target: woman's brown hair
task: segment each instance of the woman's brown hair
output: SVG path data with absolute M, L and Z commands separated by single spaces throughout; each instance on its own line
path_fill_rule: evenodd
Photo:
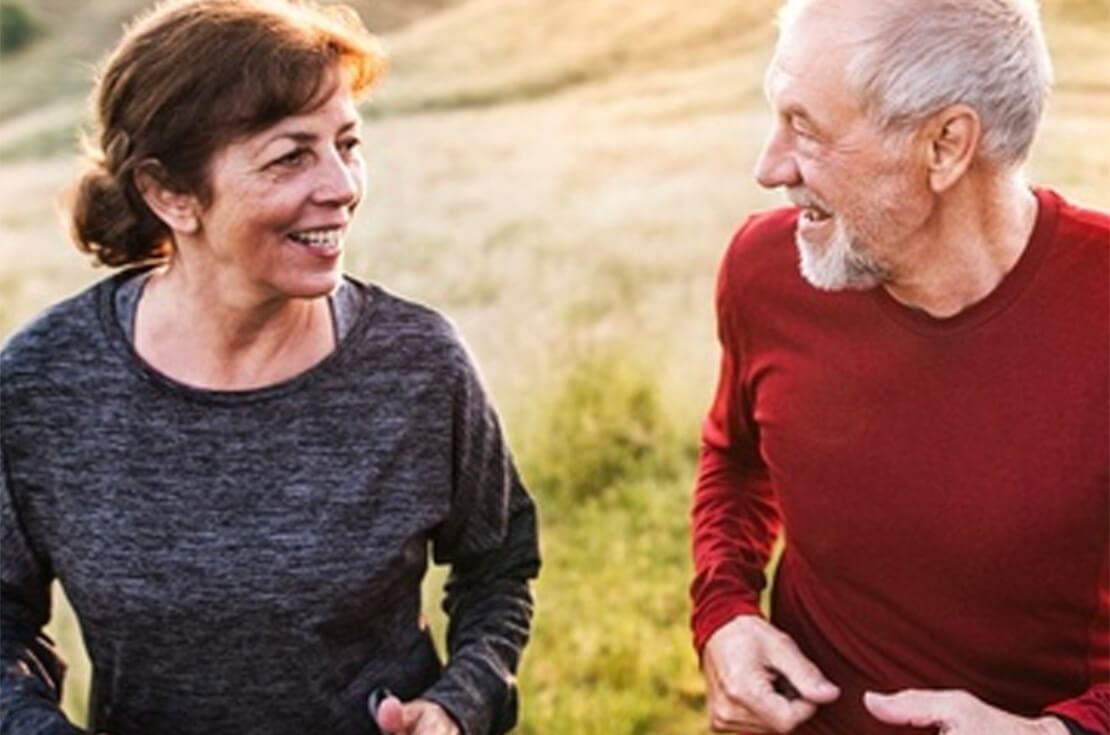
M 385 57 L 354 11 L 345 6 L 320 6 L 310 0 L 178 0 L 161 4 L 131 25 L 104 64 L 93 96 L 99 137 L 88 144 L 90 166 L 74 187 L 71 204 L 72 234 L 77 246 L 105 265 L 117 266 L 166 260 L 173 249 L 169 228 L 146 206 L 134 176 L 141 168 L 171 190 L 193 194 L 206 203 L 209 198 L 205 169 L 215 153 L 227 144 L 323 102 L 333 90 L 336 69 L 353 95 L 364 93 L 384 71 Z

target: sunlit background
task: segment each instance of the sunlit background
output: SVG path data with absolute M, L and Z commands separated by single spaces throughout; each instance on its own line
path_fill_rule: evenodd
M 699 419 L 712 391 L 717 356 L 711 305 L 715 265 L 733 229 L 748 211 L 781 203 L 780 195 L 759 190 L 750 174 L 769 120 L 761 95 L 762 70 L 771 53 L 773 0 L 357 0 L 351 3 L 391 51 L 392 72 L 364 111 L 370 190 L 347 253 L 347 270 L 444 311 L 464 333 L 501 412 L 526 480 L 539 500 L 546 567 L 538 584 L 535 634 L 521 671 L 524 733 L 705 733 L 702 688 L 687 633 L 688 503 Z M 84 120 L 92 68 L 144 0 L 0 0 L 0 334 L 3 338 L 44 307 L 106 274 L 69 246 L 57 202 L 74 169 L 76 129 Z M 1110 208 L 1110 0 L 1048 0 L 1043 10 L 1060 81 L 1029 169 L 1030 177 L 1084 203 Z M 75 623 L 62 603 L 51 626 L 72 665 L 65 695 L 66 710 L 83 722 L 87 669 Z M 436 576 L 428 583 L 428 608 L 437 606 Z M 21 14 L 31 19 L 27 34 L 12 31 Z

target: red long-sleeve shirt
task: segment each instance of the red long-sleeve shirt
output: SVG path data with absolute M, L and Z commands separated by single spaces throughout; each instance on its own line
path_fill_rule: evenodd
M 738 614 L 756 613 L 770 549 L 781 528 L 787 539 L 772 598 L 772 618 L 842 691 L 842 696 L 795 732 L 810 735 L 868 735 L 901 731 L 874 721 L 861 704 L 864 690 L 963 689 L 1006 711 L 1030 717 L 1051 710 L 1095 732 L 1110 733 L 1110 476 L 1110 395 L 1110 216 L 1069 205 L 1053 192 L 1038 190 L 1038 223 L 1018 263 L 989 296 L 950 319 L 936 319 L 898 304 L 884 290 L 825 292 L 809 286 L 799 274 L 793 234 L 797 213 L 792 207 L 754 216 L 738 232 L 722 264 L 717 299 L 722 356 L 718 392 L 706 419 L 693 510 L 695 570 L 692 625 L 698 651 L 715 630 Z

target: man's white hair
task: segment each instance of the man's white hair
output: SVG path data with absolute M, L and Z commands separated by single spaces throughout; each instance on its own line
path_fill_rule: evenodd
M 949 104 L 964 103 L 976 111 L 982 123 L 981 154 L 1000 164 L 1020 164 L 1027 157 L 1040 122 L 1051 86 L 1053 74 L 1036 0 L 873 0 L 858 3 L 861 39 L 845 69 L 847 83 L 860 94 L 864 108 L 882 128 L 904 128 L 920 122 Z M 785 33 L 808 9 L 833 4 L 826 0 L 786 0 L 779 13 L 779 27 Z

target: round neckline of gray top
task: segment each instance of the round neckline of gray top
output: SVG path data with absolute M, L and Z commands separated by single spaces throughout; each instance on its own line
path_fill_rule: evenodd
M 206 402 L 233 403 L 265 399 L 297 390 L 331 368 L 341 357 L 356 325 L 369 311 L 368 307 L 373 298 L 372 288 L 361 288 L 359 284 L 344 275 L 335 291 L 327 296 L 336 346 L 332 352 L 307 370 L 279 382 L 254 388 L 225 390 L 204 388 L 181 382 L 160 371 L 141 357 L 134 349 L 134 332 L 137 306 L 153 269 L 140 269 L 135 272 L 124 272 L 109 281 L 101 306 L 109 311 L 107 325 L 113 339 L 122 342 L 131 367 L 156 385 L 182 397 Z

